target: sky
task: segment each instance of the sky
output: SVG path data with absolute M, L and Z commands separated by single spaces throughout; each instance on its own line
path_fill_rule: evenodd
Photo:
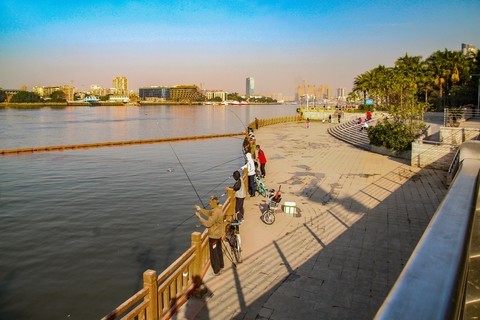
M 93 85 L 110 88 L 114 77 L 127 76 L 130 89 L 136 91 L 141 87 L 194 84 L 210 90 L 221 90 L 245 94 L 245 79 L 252 76 L 255 80 L 255 93 L 266 95 L 274 93 L 292 96 L 302 80 L 311 85 L 329 85 L 333 92 L 341 86 L 350 92 L 355 77 L 380 65 L 393 66 L 395 60 L 405 55 L 421 55 L 424 59 L 437 50 L 460 50 L 462 42 L 480 47 L 480 0 L 368 1 L 338 1 L 264 0 L 260 1 L 174 0 L 129 1 L 119 0 L 46 1 L 0 0 L 0 88 L 17 90 L 21 87 L 71 85 L 86 91 Z

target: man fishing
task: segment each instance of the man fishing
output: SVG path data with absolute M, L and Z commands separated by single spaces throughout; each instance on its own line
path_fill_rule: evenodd
M 224 216 L 221 208 L 218 204 L 220 199 L 216 196 L 210 196 L 210 204 L 211 210 L 202 209 L 201 207 L 197 205 L 195 206 L 196 210 L 195 214 L 203 225 L 208 228 L 209 244 L 210 256 L 211 264 L 213 271 L 215 275 L 219 275 L 223 267 L 224 269 L 224 263 L 222 249 L 222 238 L 224 230 L 223 227 Z M 201 216 L 202 214 L 206 216 L 206 219 Z

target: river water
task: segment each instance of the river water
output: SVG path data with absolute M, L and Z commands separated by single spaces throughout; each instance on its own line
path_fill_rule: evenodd
M 241 148 L 243 137 L 192 141 L 13 155 L 0 156 L 0 319 L 98 319 L 116 307 L 142 287 L 142 273 L 147 269 L 162 271 L 182 254 L 190 244 L 190 236 L 193 231 L 203 231 L 193 215 L 193 204 L 207 205 L 209 194 L 222 195 L 225 187 L 232 184 L 231 173 L 244 164 Z M 0 109 L 0 150 L 39 146 L 72 144 L 239 132 L 244 130 L 244 126 L 255 118 L 268 118 L 295 114 L 296 106 L 221 106 L 73 107 L 58 109 Z

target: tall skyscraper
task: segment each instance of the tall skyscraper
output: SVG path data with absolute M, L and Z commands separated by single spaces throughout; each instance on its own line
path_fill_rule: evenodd
M 124 95 L 128 94 L 128 81 L 126 77 L 122 76 L 123 77 L 115 77 L 113 80 L 113 87 L 115 91 L 115 94 Z
M 247 97 L 254 96 L 254 91 L 255 83 L 254 78 L 250 77 L 249 77 L 247 78 L 246 79 L 246 95 Z

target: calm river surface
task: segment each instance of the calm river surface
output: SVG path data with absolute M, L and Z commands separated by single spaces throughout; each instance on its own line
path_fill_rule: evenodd
M 142 272 L 149 268 L 160 272 L 180 256 L 190 244 L 190 233 L 202 230 L 193 215 L 193 205 L 200 202 L 198 195 L 204 204 L 208 204 L 208 196 L 213 193 L 221 195 L 225 187 L 232 184 L 231 173 L 244 163 L 241 151 L 242 137 L 198 141 L 139 145 L 131 146 L 0 156 L 0 319 L 98 319 L 127 299 L 142 286 Z M 0 150 L 39 146 L 142 139 L 238 132 L 243 131 L 245 125 L 256 117 L 261 118 L 295 115 L 296 106 L 223 106 L 71 107 L 60 109 L 0 109 Z M 189 182 L 182 165 L 193 183 Z

